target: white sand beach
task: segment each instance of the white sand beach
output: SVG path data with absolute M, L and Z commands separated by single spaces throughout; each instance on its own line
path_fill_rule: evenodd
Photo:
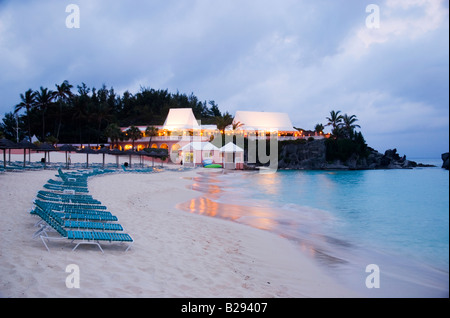
M 126 233 L 133 237 L 134 243 L 127 252 L 124 244 L 103 244 L 104 254 L 94 245 L 83 245 L 72 252 L 74 245 L 69 240 L 49 242 L 50 251 L 47 251 L 41 240 L 32 238 L 37 217 L 29 214 L 37 193 L 50 178 L 57 179 L 55 170 L 0 173 L 0 207 L 2 218 L 0 234 L 0 296 L 17 298 L 48 297 L 147 297 L 176 298 L 180 297 L 273 298 L 332 297 L 355 297 L 355 294 L 336 283 L 333 278 L 326 275 L 314 261 L 305 255 L 291 242 L 272 233 L 221 219 L 184 212 L 177 209 L 176 204 L 187 201 L 201 194 L 187 187 L 200 170 L 174 171 L 146 174 L 120 172 L 89 178 L 89 194 L 106 205 L 111 213 L 117 216 Z M 66 283 L 67 274 L 66 267 L 71 264 L 78 265 L 80 272 L 80 288 L 67 288 Z M 65 162 L 65 153 L 51 153 L 51 162 Z M 87 155 L 71 154 L 72 162 L 85 162 Z M 102 155 L 94 155 L 89 157 L 92 163 L 102 161 Z M 12 160 L 23 160 L 23 154 L 12 155 Z M 107 156 L 107 162 L 115 163 L 116 157 Z M 32 155 L 41 158 L 42 154 Z

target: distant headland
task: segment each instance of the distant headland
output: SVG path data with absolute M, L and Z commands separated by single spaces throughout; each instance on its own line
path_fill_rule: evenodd
M 333 169 L 352 170 L 383 169 L 411 169 L 417 167 L 436 167 L 432 165 L 420 163 L 407 159 L 405 155 L 401 156 L 397 153 L 397 149 L 388 149 L 383 154 L 372 148 L 368 147 L 362 151 L 355 148 L 352 150 L 349 142 L 345 142 L 347 145 L 345 149 L 350 150 L 346 152 L 342 149 L 335 148 L 335 142 L 328 139 L 320 139 L 301 142 L 280 142 L 278 169 L 284 169 L 317 170 L 329 170 Z M 447 155 L 447 170 L 448 168 L 448 153 Z

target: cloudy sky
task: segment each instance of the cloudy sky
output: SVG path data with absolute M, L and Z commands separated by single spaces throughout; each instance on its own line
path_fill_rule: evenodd
M 381 152 L 395 147 L 401 155 L 406 154 L 409 158 L 438 157 L 449 149 L 449 15 L 448 0 L 368 0 L 145 0 L 122 1 L 116 0 L 38 0 L 0 0 L 0 117 L 12 110 L 20 95 L 30 88 L 37 90 L 41 86 L 52 88 L 66 79 L 76 87 L 83 82 L 90 87 L 112 86 L 119 94 L 127 90 L 136 94 L 142 86 L 195 95 L 201 100 L 215 100 L 221 110 L 234 114 L 236 110 L 282 111 L 289 114 L 294 126 L 312 130 L 316 123 L 325 123 L 330 110 L 340 110 L 344 113 L 356 115 L 368 144 Z M 71 3 L 79 7 L 79 28 L 68 28 L 65 20 L 74 16 L 65 9 Z

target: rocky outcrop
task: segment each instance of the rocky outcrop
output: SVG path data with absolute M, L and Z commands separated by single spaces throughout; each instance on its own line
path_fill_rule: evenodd
M 290 143 L 278 146 L 281 147 L 280 152 L 278 166 L 281 169 L 294 169 L 315 170 L 326 169 L 327 165 L 326 158 L 326 147 L 323 140 L 314 140 L 316 141 Z
M 444 152 L 441 156 L 441 157 L 443 161 L 442 169 L 443 168 L 447 170 L 449 170 L 449 152 L 445 153 Z
M 367 157 L 363 157 L 353 154 L 344 162 L 337 160 L 330 162 L 326 161 L 326 150 L 325 139 L 305 142 L 288 143 L 280 146 L 280 152 L 278 165 L 279 169 L 321 170 L 335 169 L 352 170 L 381 169 L 410 169 L 416 167 L 426 167 L 431 166 L 422 164 L 406 159 L 406 155 L 401 157 L 397 152 L 397 149 L 389 149 L 383 154 L 369 147 L 369 153 Z

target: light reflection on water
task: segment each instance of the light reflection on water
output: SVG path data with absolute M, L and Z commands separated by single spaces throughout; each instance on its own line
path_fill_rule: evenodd
M 275 233 L 296 243 L 301 251 L 329 269 L 334 275 L 338 269 L 343 279 L 352 287 L 357 286 L 356 291 L 368 297 L 437 297 L 448 296 L 448 289 L 437 281 L 448 280 L 448 274 L 415 264 L 410 263 L 406 260 L 394 258 L 380 251 L 368 249 L 357 240 L 337 237 L 334 233 L 335 227 L 342 227 L 341 220 L 326 211 L 284 202 L 282 196 L 283 186 L 280 174 L 267 174 L 254 178 L 254 174 L 240 172 L 237 178 L 233 172 L 226 174 L 208 172 L 192 178 L 193 183 L 188 187 L 202 193 L 200 196 L 177 206 L 181 210 L 206 216 L 217 217 Z M 316 173 L 299 173 L 294 186 L 289 188 L 290 194 L 303 198 L 308 197 L 311 203 L 318 199 L 326 210 L 333 210 L 333 194 L 343 197 L 342 191 L 347 191 L 344 182 L 348 183 L 350 188 L 364 181 L 365 174 L 348 174 L 347 179 L 331 171 Z M 383 268 L 384 288 L 375 292 L 366 288 L 364 282 L 366 277 L 365 266 L 371 263 L 379 264 Z M 358 218 L 360 225 L 359 231 L 364 231 L 365 219 L 359 220 L 360 214 L 346 208 L 347 217 Z M 317 183 L 321 184 L 320 191 L 309 190 Z M 367 226 L 371 225 L 370 214 L 366 214 Z M 277 206 L 273 206 L 272 196 L 277 196 Z M 324 198 L 330 198 L 327 202 Z
M 330 244 L 347 248 L 351 246 L 349 242 L 340 241 L 323 234 L 325 230 L 321 227 L 324 222 L 332 220 L 332 216 L 320 210 L 292 205 L 287 205 L 285 209 L 280 209 L 263 200 L 252 200 L 249 196 L 249 191 L 244 187 L 238 192 L 234 191 L 228 192 L 227 180 L 218 178 L 220 176 L 213 173 L 200 173 L 200 176 L 190 179 L 194 182 L 188 188 L 201 192 L 202 195 L 191 200 L 177 205 L 178 209 L 192 213 L 213 217 L 217 217 L 274 233 L 295 242 L 304 253 L 328 266 L 333 267 L 338 264 L 346 263 L 343 259 L 332 255 Z M 276 174 L 266 174 L 263 178 L 259 178 L 254 186 L 257 191 L 272 194 L 277 194 L 277 184 L 281 181 Z M 239 183 L 246 175 L 241 173 L 240 177 L 232 179 L 234 189 L 239 188 Z

